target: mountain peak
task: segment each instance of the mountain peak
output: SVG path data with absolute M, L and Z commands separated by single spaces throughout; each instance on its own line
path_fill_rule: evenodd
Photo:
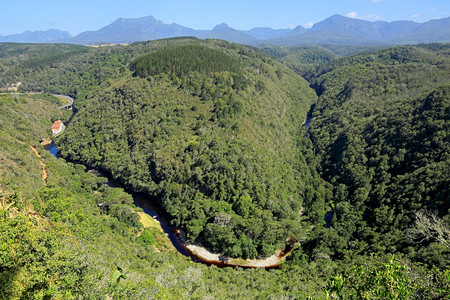
M 228 26 L 227 24 L 223 23 L 214 27 L 211 31 L 207 32 L 199 37 L 202 38 L 208 38 L 221 39 L 237 43 L 247 44 L 250 42 L 256 41 L 257 39 L 251 36 L 244 31 L 237 30 Z
M 162 23 L 162 22 L 157 20 L 152 16 L 144 16 L 146 17 L 132 18 L 122 18 L 124 17 L 119 18 L 111 24 L 134 24 L 153 23 Z
M 323 20 L 322 22 L 325 21 L 342 21 L 359 20 L 361 19 L 347 17 L 349 16 L 344 16 L 339 14 L 335 14 Z M 361 21 L 365 21 L 363 20 L 361 20 Z M 369 22 L 368 20 L 367 22 Z
M 217 25 L 213 28 L 213 31 L 227 29 L 231 29 L 231 27 L 229 27 L 226 23 L 222 23 Z
M 152 15 L 138 18 L 118 18 L 112 23 L 96 31 L 86 31 L 73 38 L 69 33 L 56 30 L 40 31 L 27 31 L 21 34 L 16 34 L 4 37 L 0 36 L 0 42 L 62 42 L 80 44 L 113 43 L 125 43 L 183 36 L 192 36 L 200 38 L 210 38 L 223 39 L 231 42 L 255 45 L 266 43 L 289 45 L 318 44 L 358 44 L 403 43 L 412 44 L 422 42 L 450 42 L 450 34 L 449 29 L 450 18 L 429 21 L 424 23 L 418 23 L 411 21 L 396 21 L 392 22 L 378 21 L 374 22 L 335 14 L 320 22 L 316 23 L 308 30 L 301 26 L 291 29 L 274 29 L 267 27 L 258 27 L 248 30 L 237 30 L 224 23 L 218 24 L 211 30 L 197 30 L 174 23 L 168 24 L 156 19 Z

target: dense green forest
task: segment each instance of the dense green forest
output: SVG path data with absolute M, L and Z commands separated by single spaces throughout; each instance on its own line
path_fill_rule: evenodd
M 119 299 L 155 298 L 160 299 L 203 299 L 207 297 L 228 298 L 247 298 L 289 295 L 324 295 L 324 283 L 319 284 L 308 279 L 308 275 L 301 270 L 292 271 L 292 276 L 284 278 L 285 271 L 275 270 L 270 272 L 260 269 L 221 269 L 191 262 L 167 245 L 167 237 L 158 231 L 151 231 L 152 239 L 142 239 L 136 235 L 143 228 L 135 212 L 139 210 L 132 203 L 132 197 L 120 188 L 109 188 L 106 178 L 97 176 L 94 171 L 89 171 L 82 165 L 55 158 L 39 144 L 39 139 L 50 136 L 51 115 L 65 114 L 62 119 L 69 117 L 46 97 L 0 95 L 1 150 L 0 239 L 0 299 L 96 299 L 108 297 Z M 99 207 L 100 203 L 107 204 L 111 208 L 107 211 Z M 43 178 L 43 167 L 40 162 L 44 163 L 48 177 Z M 30 145 L 36 148 L 41 158 L 33 152 Z M 308 281 L 307 287 L 302 285 Z
M 129 72 L 89 100 L 84 110 L 78 114 L 64 136 L 58 142 L 62 156 L 103 169 L 134 189 L 157 196 L 176 224 L 186 231 L 188 238 L 202 242 L 213 250 L 235 257 L 254 258 L 260 254 L 271 255 L 278 249 L 284 249 L 286 240 L 301 240 L 305 234 L 300 223 L 302 206 L 306 197 L 315 197 L 314 187 L 309 182 L 316 180 L 320 186 L 320 178 L 306 162 L 301 150 L 310 146 L 310 142 L 302 137 L 304 117 L 316 96 L 304 80 L 275 61 L 264 62 L 254 50 L 229 44 L 227 50 L 219 50 L 216 42 L 197 42 L 184 45 L 185 41 L 177 40 L 166 50 L 158 50 L 132 61 L 130 65 L 135 77 Z M 205 65 L 191 59 L 197 57 L 205 57 Z
M 169 46 L 163 49 L 145 55 L 136 59 L 130 63 L 130 68 L 134 74 L 143 78 L 156 75 L 164 74 L 172 74 L 179 77 L 189 75 L 190 73 L 197 72 L 201 74 L 210 75 L 216 73 L 228 71 L 234 73 L 238 73 L 240 68 L 239 60 L 218 50 L 199 45 L 178 45 L 174 46 Z
M 435 49 L 434 45 L 419 47 L 398 47 L 360 55 L 339 61 L 323 68 L 319 68 L 310 80 L 320 95 L 319 99 L 312 113 L 316 118 L 311 125 L 310 136 L 314 144 L 314 148 L 321 160 L 320 167 L 323 178 L 333 186 L 333 196 L 329 201 L 333 216 L 331 223 L 332 230 L 326 230 L 327 240 L 323 240 L 323 230 L 318 229 L 317 239 L 312 239 L 306 244 L 310 251 L 324 253 L 337 258 L 361 252 L 380 253 L 394 253 L 401 252 L 416 260 L 445 268 L 450 260 L 449 248 L 433 240 L 417 244 L 405 238 L 405 233 L 413 223 L 417 212 L 436 212 L 448 225 L 450 204 L 449 197 L 450 151 L 449 128 L 450 104 L 449 83 L 450 73 L 449 46 Z
M 357 299 L 446 299 L 450 293 L 449 139 L 450 125 L 450 44 L 431 44 L 380 49 L 342 58 L 323 47 L 262 49 L 273 58 L 256 49 L 220 41 L 177 38 L 116 47 L 93 48 L 65 45 L 0 44 L 0 84 L 23 82 L 22 90 L 55 92 L 74 96 L 79 110 L 63 135 L 56 140 L 62 158 L 56 159 L 41 147 L 38 140 L 51 137 L 50 126 L 53 119 L 69 119 L 69 110 L 58 110 L 59 100 L 49 95 L 0 95 L 0 188 L 0 299 L 100 298 L 127 299 L 143 298 L 180 299 L 228 298 Z M 128 188 L 156 196 L 174 224 L 186 232 L 187 236 L 212 250 L 236 257 L 264 257 L 292 243 L 295 249 L 279 269 L 272 270 L 210 267 L 193 263 L 170 247 L 168 239 L 160 231 L 142 227 L 132 196 L 120 188 L 108 187 L 107 180 L 85 166 L 95 167 L 121 181 Z M 307 113 L 314 117 L 307 132 L 304 126 Z
M 314 46 L 292 47 L 270 46 L 260 47 L 260 49 L 275 58 L 279 59 L 282 63 L 301 75 L 314 68 L 319 65 L 326 64 L 337 59 L 342 56 L 322 46 Z M 353 48 L 349 47 L 350 54 Z

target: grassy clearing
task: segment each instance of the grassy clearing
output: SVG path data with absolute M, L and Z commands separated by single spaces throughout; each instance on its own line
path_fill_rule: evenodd
M 137 212 L 140 217 L 140 221 L 143 225 L 145 228 L 150 227 L 155 228 L 163 232 L 163 230 L 158 222 L 150 216 L 144 212 Z

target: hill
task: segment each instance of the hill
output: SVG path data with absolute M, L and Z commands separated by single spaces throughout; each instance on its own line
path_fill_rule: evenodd
M 261 254 L 267 255 L 284 248 L 286 239 L 299 239 L 302 235 L 299 212 L 306 195 L 309 172 L 301 153 L 305 140 L 299 139 L 306 114 L 316 97 L 304 80 L 275 61 L 268 60 L 260 53 L 249 48 L 218 41 L 173 40 L 164 48 L 140 57 L 130 63 L 134 77 L 127 73 L 89 100 L 84 110 L 78 114 L 62 139 L 58 142 L 62 156 L 106 170 L 135 190 L 144 191 L 158 197 L 176 225 L 185 230 L 190 239 L 200 241 L 214 251 L 237 257 L 255 257 Z
M 67 120 L 72 112 L 68 110 L 59 110 L 59 99 L 46 94 L 28 95 L 10 95 L 0 94 L 0 123 L 2 127 L 0 135 L 1 150 L 0 177 L 1 190 L 0 195 L 0 244 L 2 245 L 0 258 L 0 297 L 4 299 L 25 298 L 98 298 L 114 291 L 114 273 L 118 268 L 114 265 L 124 266 L 128 276 L 132 278 L 138 275 L 137 269 L 132 270 L 126 261 L 136 259 L 133 255 L 126 255 L 127 249 L 134 248 L 143 252 L 150 249 L 139 243 L 130 241 L 141 228 L 131 197 L 119 188 L 110 188 L 106 185 L 107 179 L 86 171 L 83 166 L 69 163 L 61 159 L 57 160 L 38 143 L 41 138 L 51 138 L 50 126 L 55 118 Z M 107 202 L 111 207 L 110 212 L 102 211 L 96 203 Z M 150 267 L 151 263 L 145 262 L 140 265 Z M 131 248 L 126 247 L 128 243 L 134 244 Z M 93 285 L 92 278 L 98 278 Z
M 2 52 L 0 59 L 0 87 L 5 87 L 13 83 L 22 82 L 21 89 L 25 91 L 43 91 L 71 96 L 77 99 L 82 100 L 88 92 L 94 89 L 104 80 L 117 75 L 117 71 L 123 64 L 123 59 L 131 54 L 125 52 L 123 48 L 94 48 L 76 45 L 62 44 L 17 44 L 7 43 L 0 45 Z M 77 105 L 82 103 L 77 101 Z
M 289 67 L 297 73 L 303 75 L 303 74 L 319 65 L 327 64 L 339 58 L 340 56 L 329 50 L 325 48 L 321 47 L 309 46 L 303 47 L 295 47 L 291 48 L 293 52 L 287 55 L 280 58 L 280 61 L 284 64 Z
M 81 46 L 1 44 L 0 77 L 6 83 L 21 81 L 23 90 L 41 89 L 74 95 L 78 114 L 57 142 L 63 155 L 86 165 L 54 158 L 39 145 L 39 138 L 50 136 L 49 128 L 54 118 L 66 119 L 68 111 L 58 111 L 59 100 L 49 95 L 0 95 L 0 255 L 0 298 L 218 298 L 366 298 L 448 298 L 448 233 L 449 99 L 449 44 L 429 44 L 381 49 L 339 59 L 320 47 L 273 47 L 265 50 L 280 59 L 288 58 L 292 66 L 307 64 L 306 81 L 259 50 L 215 40 L 206 42 L 194 38 L 161 40 L 124 46 L 91 48 Z M 131 194 L 107 185 L 107 180 L 85 166 L 98 166 L 134 190 L 155 194 L 176 225 L 184 229 L 191 238 L 215 250 L 235 256 L 262 256 L 286 245 L 295 247 L 285 262 L 278 270 L 218 268 L 194 263 L 169 249 L 161 232 L 145 230 L 142 238 L 137 236 L 141 228 Z M 352 48 L 328 46 L 342 53 Z M 309 132 L 302 124 L 308 111 Z
M 449 92 L 448 79 L 450 74 L 449 45 L 441 45 L 425 45 L 417 47 L 397 47 L 366 53 L 335 61 L 327 66 L 319 67 L 310 80 L 320 97 L 312 112 L 316 119 L 311 124 L 310 135 L 321 161 L 321 172 L 324 180 L 333 184 L 333 195 L 329 200 L 331 218 L 329 225 L 333 230 L 327 232 L 326 241 L 322 240 L 323 230 L 318 229 L 316 242 L 311 242 L 309 251 L 325 253 L 335 258 L 361 252 L 405 253 L 416 260 L 446 267 L 450 250 L 441 244 L 432 241 L 416 244 L 406 238 L 408 229 L 414 224 L 416 213 L 434 211 L 449 224 L 449 197 L 448 183 L 450 143 L 447 136 L 450 130 L 449 115 Z M 329 240 L 335 240 L 332 246 Z

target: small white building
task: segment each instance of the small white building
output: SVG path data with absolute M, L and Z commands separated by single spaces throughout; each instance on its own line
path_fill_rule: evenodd
M 54 122 L 51 128 L 53 135 L 55 136 L 62 132 L 63 128 L 64 130 L 64 125 L 62 121 L 60 120 L 58 120 Z

